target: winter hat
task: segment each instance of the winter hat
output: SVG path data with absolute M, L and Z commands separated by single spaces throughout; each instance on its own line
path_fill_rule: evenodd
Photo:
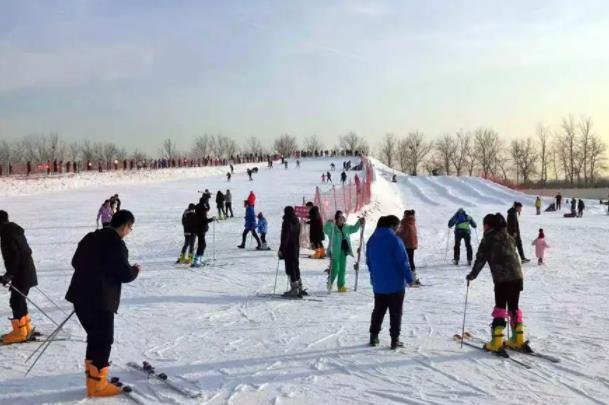
M 257 214 L 257 218 L 263 218 L 263 216 L 262 212 L 260 212 Z
M 540 227 L 539 232 L 538 238 L 540 239 L 544 239 L 545 237 L 543 229 L 542 230 Z
M 9 222 L 9 217 L 7 212 L 3 210 L 0 210 L 0 224 L 4 224 Z

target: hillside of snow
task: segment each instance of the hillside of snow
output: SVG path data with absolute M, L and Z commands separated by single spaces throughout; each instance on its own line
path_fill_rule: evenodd
M 341 159 L 303 159 L 301 168 L 262 168 L 252 182 L 241 172 L 229 183 L 224 177 L 225 169 L 176 172 L 111 181 L 107 175 L 79 185 L 66 178 L 62 187 L 23 181 L 0 193 L 0 207 L 25 228 L 38 271 L 39 288 L 62 306 L 60 312 L 35 288 L 29 296 L 59 322 L 72 307 L 63 299 L 72 274 L 70 262 L 78 241 L 95 227 L 95 217 L 102 200 L 118 192 L 125 207 L 136 215 L 134 230 L 126 239 L 131 261 L 144 267 L 139 278 L 123 287 L 122 303 L 115 321 L 112 374 L 137 387 L 147 403 L 194 404 L 353 404 L 589 404 L 607 403 L 609 396 L 609 337 L 609 310 L 605 302 L 609 281 L 606 265 L 609 220 L 605 208 L 590 200 L 583 219 L 564 218 L 557 212 L 536 216 L 531 197 L 474 177 L 412 177 L 399 174 L 397 184 L 390 181 L 393 171 L 376 162 L 376 176 L 365 235 L 370 236 L 380 215 L 394 214 L 400 216 L 404 209 L 416 209 L 419 239 L 415 260 L 424 287 L 406 290 L 402 328 L 403 351 L 389 351 L 388 316 L 384 324 L 379 348 L 368 347 L 368 332 L 373 296 L 365 266 L 361 269 L 358 292 L 352 292 L 354 276 L 352 257 L 347 264 L 348 293 L 326 293 L 325 260 L 301 259 L 302 281 L 312 295 L 310 300 L 290 301 L 257 296 L 272 292 L 278 263 L 276 255 L 283 208 L 313 198 L 314 188 L 332 160 L 341 168 Z M 516 199 L 526 205 L 519 220 L 526 254 L 534 260 L 531 242 L 543 227 L 549 246 L 545 266 L 523 265 L 525 280 L 521 300 L 528 339 L 534 349 L 562 358 L 559 364 L 515 353 L 513 357 L 532 365 L 531 370 L 472 348 L 460 348 L 451 337 L 461 330 L 468 267 L 451 265 L 453 239 L 446 222 L 462 206 L 481 226 L 472 236 L 475 253 L 484 214 L 506 211 Z M 68 339 L 53 343 L 33 371 L 24 378 L 25 360 L 37 347 L 36 343 L 0 347 L 0 404 L 81 403 L 109 404 L 130 403 L 128 397 L 88 400 L 84 393 L 84 333 L 76 321 L 70 321 L 60 337 Z M 213 264 L 196 270 L 174 264 L 183 240 L 180 216 L 187 204 L 198 200 L 197 190 L 206 188 L 212 191 L 231 189 L 236 217 L 213 224 L 207 236 L 207 258 L 217 258 Z M 487 339 L 494 302 L 490 272 L 486 268 L 470 286 L 466 330 Z M 243 227 L 243 209 L 239 203 L 252 189 L 257 195 L 256 210 L 264 213 L 269 222 L 268 240 L 273 251 L 256 252 L 250 240 L 248 250 L 237 249 Z M 161 371 L 196 384 L 203 394 L 199 399 L 189 399 L 125 367 L 128 361 L 149 361 Z M 0 314 L 3 330 L 9 327 L 8 291 L 0 289 Z M 30 306 L 35 325 L 44 333 L 52 332 L 54 325 Z M 285 290 L 286 278 L 280 261 L 278 291 Z

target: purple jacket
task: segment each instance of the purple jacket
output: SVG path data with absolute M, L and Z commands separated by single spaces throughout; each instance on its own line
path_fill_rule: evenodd
M 98 221 L 101 217 L 101 222 L 104 223 L 108 223 L 111 221 L 113 214 L 112 208 L 110 207 L 106 207 L 102 205 L 99 210 L 98 212 L 97 219 Z

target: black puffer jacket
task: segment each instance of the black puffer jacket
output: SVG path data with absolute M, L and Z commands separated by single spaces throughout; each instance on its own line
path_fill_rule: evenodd
M 0 226 L 0 245 L 7 275 L 12 276 L 12 283 L 16 288 L 21 289 L 29 288 L 37 285 L 37 277 L 35 268 L 32 257 L 32 252 L 25 237 L 24 230 L 17 224 L 10 222 Z
M 281 232 L 281 242 L 279 250 L 280 250 L 284 259 L 289 260 L 294 259 L 299 257 L 299 253 L 300 243 L 299 239 L 300 235 L 300 224 L 298 219 L 294 212 L 293 207 L 285 207 Z
M 310 226 L 309 231 L 309 238 L 310 242 L 314 244 L 321 244 L 324 238 L 323 227 L 323 222 L 319 211 L 319 207 L 313 206 L 309 212 L 309 220 L 308 222 Z
M 197 217 L 195 209 L 186 209 L 182 216 L 182 223 L 185 235 L 189 234 L 196 233 L 197 225 Z
M 518 213 L 516 210 L 516 208 L 512 207 L 507 212 L 507 233 L 513 237 L 517 237 L 520 236 L 519 224 L 518 219 Z
M 137 269 L 129 264 L 127 247 L 116 231 L 112 228 L 104 228 L 88 234 L 79 242 L 77 249 L 72 260 L 72 265 L 75 270 L 65 299 L 77 306 L 87 306 L 93 309 L 114 312 L 118 310 L 120 302 L 122 283 L 132 282 L 138 275 Z
M 213 219 L 208 219 L 207 215 L 209 207 L 206 203 L 201 201 L 196 207 L 195 210 L 196 219 L 195 222 L 195 233 L 206 233 L 209 229 L 209 223 L 213 221 Z

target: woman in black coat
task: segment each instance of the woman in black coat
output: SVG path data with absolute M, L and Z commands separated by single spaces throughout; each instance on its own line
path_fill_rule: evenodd
M 320 259 L 325 257 L 325 250 L 323 244 L 324 235 L 323 230 L 323 222 L 319 211 L 319 207 L 313 206 L 309 212 L 309 238 L 311 246 L 314 251 L 312 258 Z

